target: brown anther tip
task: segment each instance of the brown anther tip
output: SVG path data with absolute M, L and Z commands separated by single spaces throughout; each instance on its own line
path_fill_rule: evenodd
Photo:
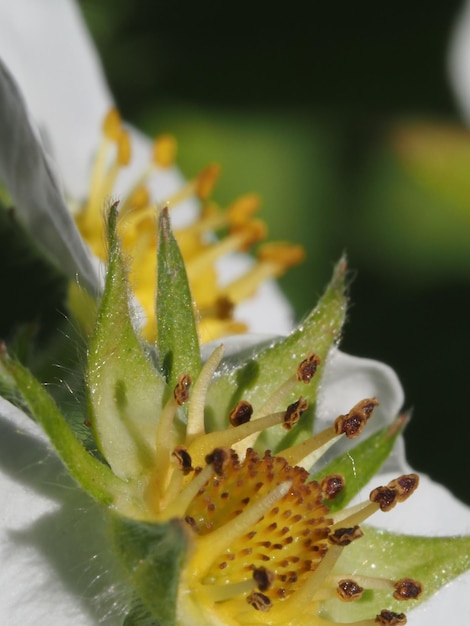
M 337 418 L 334 425 L 336 434 L 345 434 L 348 438 L 352 439 L 358 436 L 371 416 L 374 408 L 379 404 L 376 398 L 372 398 L 362 400 L 355 405 L 348 413 L 347 415 L 342 415 Z
M 271 587 L 273 583 L 275 578 L 275 574 L 270 570 L 262 566 L 253 570 L 253 578 L 257 585 L 258 589 L 262 592 L 267 591 Z
M 191 384 L 191 377 L 186 374 L 181 374 L 178 379 L 177 383 L 174 390 L 174 397 L 178 405 L 180 406 L 187 402 L 189 398 L 189 392 Z
M 359 436 L 366 423 L 366 419 L 359 414 L 349 413 L 346 415 L 341 415 L 335 420 L 334 425 L 335 433 L 338 435 L 344 434 L 349 440 Z
M 5 355 L 7 352 L 7 346 L 5 341 L 4 340 L 0 340 L 0 355 Z
M 235 452 L 229 448 L 216 448 L 210 454 L 205 457 L 206 463 L 212 465 L 216 474 L 220 476 L 224 475 L 227 468 L 238 460 L 238 458 Z
M 291 430 L 298 422 L 300 418 L 303 413 L 308 407 L 308 403 L 306 399 L 300 397 L 298 401 L 295 402 L 288 406 L 286 412 L 284 416 L 282 425 L 285 430 Z
M 219 320 L 228 320 L 232 317 L 235 304 L 226 296 L 222 296 L 217 299 L 215 303 L 215 311 L 216 315 Z
M 353 410 L 358 411 L 362 411 L 367 421 L 371 416 L 374 408 L 380 404 L 377 399 L 374 397 L 369 399 L 365 399 L 356 404 Z
M 331 544 L 342 546 L 347 546 L 353 541 L 362 537 L 363 533 L 359 526 L 355 526 L 350 528 L 340 528 L 333 531 L 328 537 Z
M 402 502 L 412 495 L 417 488 L 419 484 L 419 475 L 412 473 L 414 474 L 403 475 L 393 480 L 388 484 L 388 488 L 394 489 L 397 495 L 397 501 Z
M 381 486 L 374 489 L 370 494 L 369 498 L 371 502 L 374 502 L 379 505 L 380 509 L 384 512 L 388 512 L 397 504 L 398 500 L 396 491 L 388 486 L 386 487 Z
M 310 383 L 311 380 L 315 374 L 319 365 L 321 361 L 320 357 L 312 353 L 308 357 L 301 362 L 297 369 L 297 379 L 302 382 L 306 384 Z
M 402 613 L 398 614 L 388 610 L 382 610 L 380 614 L 376 616 L 375 622 L 383 626 L 404 626 L 407 622 L 406 615 Z
M 323 478 L 320 484 L 321 493 L 324 500 L 332 500 L 344 489 L 345 485 L 345 479 L 342 475 L 338 474 L 333 474 Z
M 339 581 L 337 589 L 337 596 L 343 601 L 348 602 L 358 600 L 363 596 L 364 589 L 354 581 L 350 579 L 344 579 Z
M 177 446 L 172 454 L 176 459 L 179 465 L 179 467 L 182 471 L 184 475 L 189 474 L 193 470 L 191 457 L 184 446 Z
M 254 591 L 247 596 L 247 602 L 257 610 L 265 612 L 269 611 L 272 605 L 271 600 L 267 596 L 260 592 Z
M 253 407 L 249 402 L 242 400 L 232 409 L 229 415 L 229 420 L 231 425 L 235 427 L 250 421 L 251 417 L 253 413 Z
M 394 586 L 395 590 L 393 597 L 398 600 L 412 600 L 416 599 L 422 595 L 423 589 L 422 584 L 418 581 L 408 578 L 403 578 L 396 582 Z

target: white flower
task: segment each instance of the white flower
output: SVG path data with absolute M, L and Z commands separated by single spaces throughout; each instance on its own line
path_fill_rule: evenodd
M 115 587 L 112 562 L 104 547 L 104 529 L 98 507 L 74 485 L 63 469 L 42 432 L 29 418 L 4 400 L 0 400 L 0 589 L 0 622 L 39 626 L 90 626 L 98 623 L 119 624 L 119 588 Z M 86 191 L 89 166 L 102 118 L 112 100 L 103 80 L 101 69 L 74 3 L 66 0 L 20 0 L 14 3 L 0 0 L 0 54 L 18 79 L 27 101 L 61 169 L 61 177 L 68 192 L 79 198 Z M 7 184 L 22 216 L 57 260 L 64 264 L 71 276 L 78 270 L 82 282 L 92 288 L 99 289 L 99 277 L 68 215 L 60 187 L 33 123 L 27 123 L 21 99 L 14 87 L 4 91 L 10 80 L 9 74 L 0 67 L 0 132 L 3 144 L 8 131 L 12 147 L 27 148 L 31 159 L 30 178 L 26 180 L 23 160 L 15 161 L 14 151 L 7 154 L 0 149 L 0 175 Z M 318 410 L 318 420 L 331 420 L 339 413 L 349 411 L 351 400 L 376 395 L 380 397 L 383 419 L 391 419 L 402 407 L 403 393 L 394 373 L 382 364 L 337 353 L 328 367 L 322 387 Z M 400 532 L 431 534 L 462 534 L 470 531 L 470 510 L 452 497 L 446 490 L 424 477 L 419 491 L 409 504 L 413 514 L 399 517 Z M 415 626 L 437 626 L 445 622 L 462 623 L 468 613 L 465 589 L 470 581 L 470 574 L 465 574 L 409 615 L 409 623 Z M 276 292 L 270 292 L 262 302 L 262 311 L 289 311 Z M 158 188 L 165 196 L 173 182 L 180 184 L 179 174 L 175 170 L 169 178 L 158 182 Z M 402 471 L 407 468 L 402 450 L 397 450 L 389 470 Z M 144 163 L 149 147 L 148 142 L 136 133 L 139 148 Z M 278 328 L 268 329 L 274 332 L 286 331 L 287 315 Z M 373 484 L 388 481 L 388 476 L 379 474 Z M 392 528 L 394 516 L 388 515 L 385 524 Z M 36 217 L 47 227 L 36 228 Z M 9 110 L 7 125 L 2 111 Z M 253 330 L 267 330 L 254 324 Z
M 78 8 L 72 0 L 22 0 L 14 4 L 0 0 L 0 130 L 3 148 L 0 158 L 0 177 L 12 196 L 17 213 L 56 264 L 94 293 L 100 290 L 102 271 L 83 245 L 73 222 L 70 218 L 62 190 L 76 203 L 82 201 L 89 191 L 91 166 L 101 138 L 103 120 L 113 103 L 99 60 Z M 245 299 L 236 308 L 236 319 L 249 325 L 249 331 L 282 334 L 290 330 L 293 319 L 292 311 L 274 280 L 265 280 L 260 286 L 256 295 Z M 151 159 L 152 142 L 136 130 L 126 125 L 132 141 L 132 160 L 126 168 L 121 170 L 112 193 L 119 197 L 131 188 Z M 154 201 L 164 202 L 181 188 L 184 180 L 175 166 L 166 169 L 154 168 L 147 183 Z M 247 271 L 253 262 L 247 255 L 233 254 L 218 263 L 219 282 L 222 287 Z M 173 225 L 184 225 L 193 221 L 198 211 L 197 202 L 192 198 L 181 201 L 172 213 Z M 263 314 L 265 297 L 278 302 L 267 321 Z
M 4 400 L 0 400 L 0 408 L 2 435 L 0 439 L 0 559 L 2 563 L 0 570 L 0 622 L 40 626 L 93 626 L 98 622 L 115 626 L 120 624 L 119 585 L 114 575 L 111 557 L 105 549 L 104 528 L 99 507 L 78 488 L 66 474 L 42 432 L 30 419 Z M 390 416 L 398 411 L 403 399 L 403 393 L 394 371 L 380 363 L 337 353 L 328 365 L 320 397 L 320 420 L 330 420 L 350 405 L 351 399 L 377 395 Z M 470 532 L 470 510 L 453 498 L 449 492 L 426 477 L 421 477 L 420 489 L 407 504 L 406 516 L 389 514 L 372 520 L 393 530 L 410 534 L 437 535 Z M 470 575 L 466 574 L 440 591 L 430 600 L 408 614 L 409 624 L 415 626 L 439 626 L 446 621 L 462 623 L 468 612 L 468 602 L 465 591 Z M 389 473 L 377 474 L 372 484 L 387 484 L 390 477 L 408 469 L 403 457 L 398 455 Z M 381 421 L 386 419 L 385 414 L 373 416 Z

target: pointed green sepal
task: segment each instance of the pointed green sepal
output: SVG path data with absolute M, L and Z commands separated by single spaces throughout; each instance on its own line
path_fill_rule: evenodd
M 428 599 L 441 588 L 458 576 L 470 569 L 470 536 L 456 537 L 427 537 L 399 535 L 365 526 L 361 526 L 364 536 L 350 545 L 344 551 L 337 565 L 338 571 L 353 572 L 355 576 L 367 576 L 395 581 L 405 578 L 410 578 L 420 582 L 423 588 L 423 594 L 416 600 L 399 601 L 392 598 L 393 589 L 380 591 L 367 590 L 359 601 L 349 603 L 325 602 L 325 616 L 341 621 L 354 622 L 378 613 L 385 608 L 396 612 L 409 614 L 409 622 L 413 623 L 411 610 L 420 603 Z
M 160 524 L 151 524 L 134 521 L 113 516 L 111 523 L 112 538 L 117 555 L 124 568 L 124 575 L 135 595 L 132 612 L 126 624 L 150 624 L 149 617 L 152 616 L 158 626 L 175 626 L 177 605 L 178 588 L 182 566 L 188 545 L 188 535 L 182 520 L 174 520 Z
M 90 454 L 76 437 L 52 398 L 38 380 L 25 368 L 18 362 L 9 357 L 4 349 L 0 353 L 0 379 L 3 383 L 3 387 L 8 389 L 8 395 L 16 405 L 23 409 L 26 405 L 27 410 L 42 427 L 70 473 L 86 492 L 105 505 L 112 505 L 120 494 L 125 496 L 127 486 L 113 474 L 108 467 Z
M 380 468 L 392 451 L 396 440 L 403 430 L 406 422 L 406 416 L 399 416 L 391 425 L 378 431 L 345 453 L 337 457 L 318 473 L 313 475 L 313 479 L 320 482 L 322 478 L 335 474 L 339 474 L 345 478 L 345 488 L 332 501 L 328 502 L 328 508 L 333 512 L 344 508 L 357 494 L 378 472 Z
M 297 382 L 289 394 L 274 410 L 285 410 L 288 405 L 302 396 L 308 400 L 309 408 L 302 417 L 298 425 L 286 436 L 286 431 L 281 427 L 274 427 L 265 432 L 258 441 L 259 447 L 275 451 L 311 435 L 313 425 L 314 407 L 319 383 L 327 356 L 331 348 L 338 343 L 345 316 L 346 306 L 345 284 L 346 266 L 346 259 L 341 259 L 336 266 L 331 281 L 315 308 L 301 325 L 287 337 L 274 340 L 268 347 L 263 348 L 245 363 L 219 375 L 209 389 L 206 405 L 207 409 L 207 418 L 213 430 L 220 429 L 232 408 L 241 400 L 252 401 L 255 413 L 289 377 L 294 376 L 301 361 L 310 353 L 317 355 L 321 361 L 317 371 L 310 383 Z
M 91 421 L 97 444 L 115 474 L 125 480 L 137 480 L 154 465 L 157 426 L 165 383 L 151 363 L 135 334 L 129 311 L 129 292 L 126 269 L 124 264 L 116 231 L 117 211 L 115 205 L 110 212 L 108 223 L 109 259 L 106 283 L 94 334 L 90 343 L 87 378 Z
M 161 366 L 171 389 L 175 388 L 179 375 L 188 373 L 195 382 L 201 368 L 200 349 L 193 307 L 193 303 L 183 259 L 177 243 L 172 233 L 168 211 L 165 207 L 160 213 L 159 226 L 157 303 L 156 307 L 158 344 Z

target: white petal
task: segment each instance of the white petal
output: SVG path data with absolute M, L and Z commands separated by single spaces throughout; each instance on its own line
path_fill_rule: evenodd
M 404 393 L 399 380 L 394 370 L 385 364 L 378 361 L 349 355 L 339 351 L 334 351 L 328 358 L 319 392 L 317 405 L 315 430 L 320 430 L 330 425 L 339 415 L 345 414 L 359 401 L 366 398 L 376 397 L 380 403 L 374 410 L 373 415 L 364 432 L 365 436 L 391 423 L 393 419 L 397 417 L 404 401 Z M 400 437 L 395 446 L 394 451 L 387 461 L 385 469 L 393 471 L 405 471 L 406 465 L 404 457 L 403 441 Z M 334 455 L 338 454 L 339 448 L 343 450 L 353 446 L 356 442 L 345 442 L 334 448 Z
M 2 139 L 0 154 L 0 178 L 6 186 L 13 200 L 15 210 L 37 242 L 56 265 L 71 277 L 75 277 L 78 271 L 80 281 L 94 293 L 99 287 L 99 277 L 88 250 L 84 245 L 67 209 L 52 163 L 46 154 L 36 128 L 31 120 L 24 100 L 13 78 L 0 59 L 0 135 Z
M 0 623 L 42 626 L 94 626 L 98 623 L 118 625 L 118 610 L 113 611 L 112 604 L 115 598 L 109 591 L 113 582 L 108 553 L 104 552 L 104 521 L 97 505 L 75 486 L 50 448 L 39 428 L 27 417 L 4 400 L 0 400 L 0 589 Z M 98 622 L 104 614 L 106 620 Z
M 54 159 L 58 163 L 66 191 L 74 198 L 84 199 L 88 191 L 92 161 L 101 137 L 101 126 L 105 115 L 113 104 L 113 99 L 106 82 L 102 65 L 78 7 L 72 0 L 22 0 L 13 3 L 8 0 L 0 0 L 0 54 L 17 80 L 36 121 L 47 138 Z M 151 142 L 135 129 L 129 128 L 132 136 L 133 159 L 131 166 L 123 171 L 116 188 L 116 196 L 121 196 L 139 176 L 149 161 Z M 177 168 L 154 173 L 150 184 L 155 200 L 164 200 L 181 186 L 183 180 Z M 194 212 L 195 203 L 185 202 L 176 212 Z
M 448 53 L 448 69 L 452 86 L 457 97 L 458 102 L 466 120 L 470 123 L 470 2 L 465 2 L 458 16 L 453 30 Z
M 45 133 L 54 158 L 60 165 L 61 174 L 67 190 L 73 197 L 83 197 L 88 188 L 90 164 L 99 139 L 102 120 L 112 104 L 112 98 L 105 81 L 102 67 L 78 7 L 73 0 L 0 0 L 0 54 L 17 80 L 36 121 Z

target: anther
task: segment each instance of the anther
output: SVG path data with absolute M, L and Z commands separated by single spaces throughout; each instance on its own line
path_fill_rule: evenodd
M 405 501 L 415 490 L 419 483 L 419 477 L 415 474 L 411 474 L 407 475 L 403 475 L 389 482 L 387 486 L 382 486 L 375 489 L 370 493 L 369 500 L 379 505 L 380 509 L 385 512 L 389 511 L 399 502 Z
M 355 526 L 350 528 L 339 528 L 335 530 L 329 534 L 328 539 L 332 544 L 341 546 L 343 547 L 349 545 L 353 541 L 362 537 L 363 533 L 359 526 Z
M 270 599 L 265 595 L 263 593 L 254 591 L 247 596 L 247 602 L 257 610 L 265 612 L 269 611 L 272 605 Z
M 174 397 L 178 405 L 180 406 L 187 402 L 189 398 L 189 391 L 191 384 L 191 377 L 186 374 L 181 374 L 178 379 L 178 381 L 174 389 Z
M 354 581 L 350 579 L 343 579 L 339 581 L 338 586 L 336 591 L 339 598 L 343 601 L 348 602 L 358 600 L 363 596 L 364 589 Z
M 283 428 L 287 430 L 291 430 L 298 422 L 301 416 L 305 411 L 308 407 L 308 403 L 306 399 L 300 397 L 298 401 L 295 402 L 288 406 L 282 424 Z
M 249 422 L 253 413 L 253 407 L 248 401 L 242 400 L 232 409 L 229 415 L 229 420 L 231 425 L 235 427 L 245 423 Z
M 340 415 L 335 421 L 334 426 L 336 434 L 345 434 L 350 439 L 356 438 L 361 432 L 367 422 L 370 418 L 373 410 L 379 404 L 375 397 L 371 399 L 365 399 L 356 404 L 346 415 Z
M 419 484 L 419 476 L 413 473 L 414 474 L 403 475 L 393 480 L 389 483 L 388 487 L 394 489 L 397 495 L 397 502 L 403 502 L 415 491 Z
M 179 465 L 179 467 L 182 471 L 184 475 L 189 474 L 193 470 L 191 457 L 184 446 L 177 446 L 172 454 L 176 459 Z
M 266 238 L 267 234 L 267 228 L 265 222 L 259 219 L 252 219 L 240 227 L 232 227 L 230 232 L 234 235 L 240 235 L 239 249 L 243 251 L 247 251 L 256 243 Z
M 224 475 L 228 467 L 232 465 L 238 461 L 238 458 L 234 451 L 228 448 L 215 448 L 211 454 L 207 455 L 205 459 L 207 464 L 212 466 L 216 474 L 220 476 Z
M 408 578 L 404 578 L 397 581 L 394 585 L 395 591 L 393 597 L 398 600 L 412 600 L 417 599 L 421 595 L 423 591 L 423 587 L 421 583 L 415 580 Z
M 298 367 L 297 372 L 297 379 L 308 385 L 315 374 L 319 365 L 321 361 L 320 357 L 312 353 L 306 359 L 302 361 Z
M 195 192 L 199 199 L 206 200 L 211 194 L 220 173 L 220 165 L 213 163 L 206 167 L 199 175 L 197 179 Z
M 260 205 L 260 198 L 255 194 L 247 194 L 236 199 L 227 209 L 227 216 L 231 226 L 240 226 L 247 222 L 258 210 Z
M 404 626 L 407 622 L 406 616 L 402 613 L 398 614 L 388 610 L 382 610 L 380 614 L 376 616 L 375 622 L 383 626 Z
M 397 495 L 395 490 L 388 487 L 381 486 L 374 489 L 370 494 L 369 498 L 371 502 L 378 504 L 380 508 L 383 512 L 387 512 L 391 510 L 397 503 Z
M 120 114 L 116 108 L 111 108 L 106 115 L 103 122 L 103 132 L 106 137 L 114 141 L 118 139 L 122 128 L 122 122 Z
M 268 590 L 272 585 L 275 578 L 275 574 L 270 570 L 262 566 L 253 570 L 253 578 L 257 585 L 259 591 L 264 592 Z
M 305 259 L 305 249 L 300 245 L 291 244 L 283 242 L 270 242 L 261 246 L 257 254 L 260 263 L 273 266 L 275 276 L 281 276 L 288 268 L 302 263 Z
M 345 479 L 342 475 L 338 474 L 333 474 L 335 475 L 330 475 L 323 478 L 320 484 L 321 493 L 324 500 L 332 500 L 344 489 L 345 485 Z
M 175 139 L 172 135 L 166 134 L 156 138 L 153 149 L 153 160 L 156 165 L 163 168 L 168 168 L 173 166 L 176 158 L 177 148 L 177 143 Z

